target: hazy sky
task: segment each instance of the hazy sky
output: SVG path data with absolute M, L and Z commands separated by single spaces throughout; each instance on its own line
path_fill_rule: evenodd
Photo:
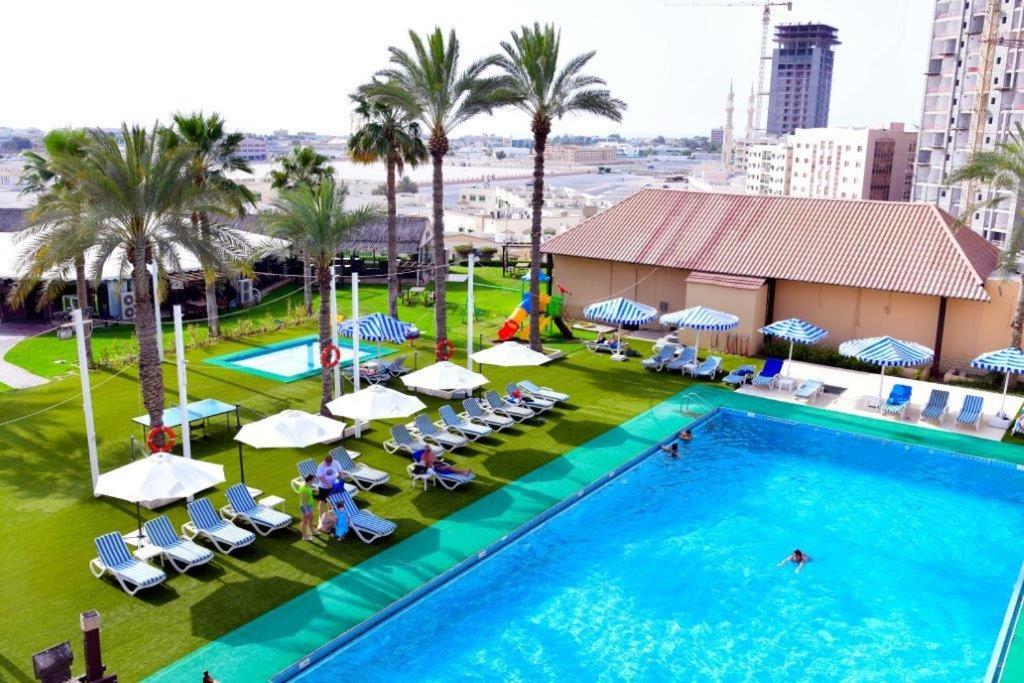
M 562 29 L 564 54 L 598 50 L 591 66 L 630 107 L 621 126 L 588 118 L 567 119 L 555 124 L 555 133 L 702 134 L 720 124 L 729 78 L 735 79 L 737 98 L 736 127 L 743 129 L 747 95 L 756 75 L 760 36 L 760 7 L 672 7 L 659 0 L 545 0 L 394 2 L 219 0 L 48 2 L 9 0 L 4 9 L 3 41 L 7 64 L 0 85 L 0 125 L 48 128 L 66 125 L 116 125 L 122 121 L 149 123 L 176 110 L 201 109 L 223 113 L 232 128 L 262 133 L 279 128 L 345 134 L 349 125 L 348 93 L 386 63 L 388 45 L 408 45 L 407 29 L 423 31 L 438 25 L 456 28 L 467 60 L 497 49 L 498 42 L 524 22 L 553 21 Z M 837 46 L 830 125 L 856 125 L 894 120 L 917 126 L 923 87 L 933 0 L 794 0 L 793 12 L 776 7 L 776 21 L 819 21 L 837 26 L 842 44 Z M 529 136 L 525 115 L 510 111 L 467 123 L 457 133 L 485 132 Z

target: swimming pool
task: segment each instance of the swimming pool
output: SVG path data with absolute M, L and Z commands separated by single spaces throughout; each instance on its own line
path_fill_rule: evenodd
M 980 679 L 985 673 L 1024 551 L 1024 473 L 1014 468 L 927 449 L 724 410 L 700 428 L 677 461 L 657 454 L 342 647 L 298 676 L 303 681 L 331 679 L 353 671 L 370 680 L 531 679 L 809 679 L 959 680 Z M 800 574 L 775 564 L 797 545 L 815 558 Z
M 268 345 L 249 350 L 219 356 L 203 361 L 221 367 L 225 367 L 257 376 L 284 382 L 288 382 L 319 374 L 321 369 L 318 335 L 309 335 L 295 339 Z M 354 359 L 351 342 L 345 338 L 338 341 L 341 352 L 340 366 L 345 367 L 351 364 Z M 375 344 L 360 344 L 360 363 L 377 357 L 377 348 Z M 395 352 L 382 346 L 379 351 L 381 357 Z

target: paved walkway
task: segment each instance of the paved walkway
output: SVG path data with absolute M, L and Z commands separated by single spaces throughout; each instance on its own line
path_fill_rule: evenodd
M 51 328 L 50 326 L 42 323 L 0 323 L 0 383 L 16 389 L 32 387 L 47 383 L 47 379 L 33 374 L 20 367 L 4 361 L 5 354 L 18 343 L 28 337 Z

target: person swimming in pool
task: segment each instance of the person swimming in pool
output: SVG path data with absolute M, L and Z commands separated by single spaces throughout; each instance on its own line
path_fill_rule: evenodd
M 782 566 L 787 563 L 792 563 L 796 565 L 795 573 L 799 573 L 804 565 L 808 562 L 812 561 L 812 558 L 797 548 L 791 554 L 781 561 L 779 562 L 777 566 Z
M 671 445 L 661 445 L 660 448 L 667 453 L 673 458 L 677 458 L 679 454 L 678 449 L 678 442 L 674 441 Z
M 678 438 L 682 441 L 686 442 L 691 441 L 693 437 L 691 429 L 684 429 L 679 433 Z

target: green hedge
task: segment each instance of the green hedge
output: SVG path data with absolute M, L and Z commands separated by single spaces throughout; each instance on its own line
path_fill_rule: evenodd
M 854 358 L 841 355 L 835 347 L 823 345 L 794 344 L 793 359 L 810 363 L 847 369 L 877 373 L 879 369 L 876 365 L 865 363 Z M 763 344 L 761 354 L 765 356 L 773 356 L 785 359 L 789 352 L 789 342 L 775 337 L 766 337 Z

